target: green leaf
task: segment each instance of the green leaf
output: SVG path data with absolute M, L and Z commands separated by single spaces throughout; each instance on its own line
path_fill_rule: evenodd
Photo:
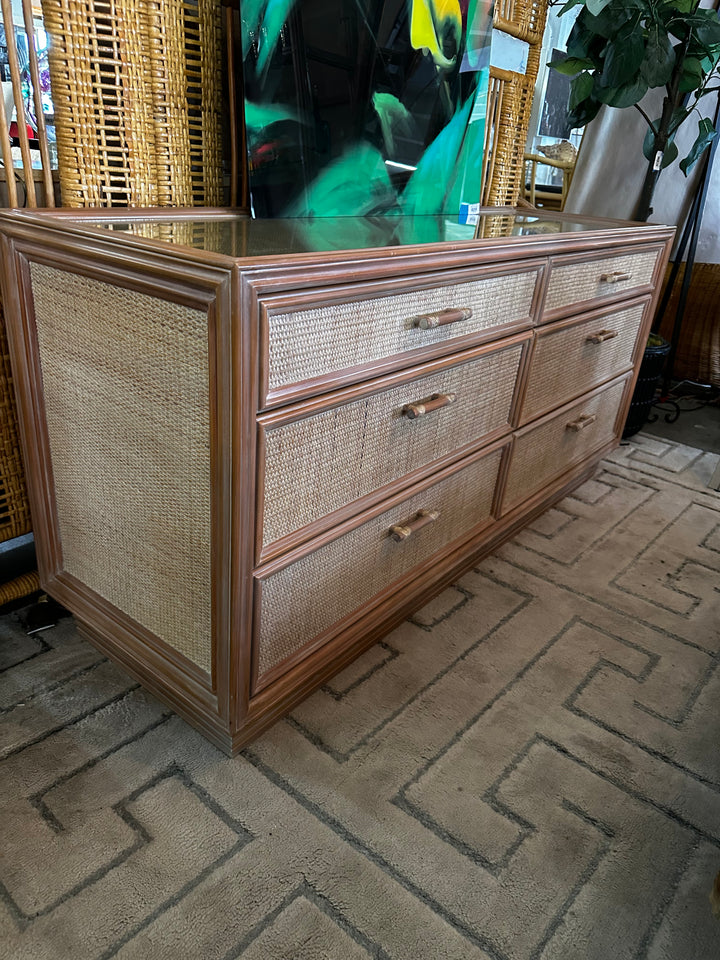
M 620 31 L 615 41 L 610 41 L 607 45 L 603 70 L 599 82 L 602 87 L 613 88 L 624 86 L 636 77 L 645 57 L 645 45 L 640 31 L 627 27 Z
M 586 0 L 586 6 L 592 15 L 597 16 L 608 6 L 611 0 Z
M 665 0 L 662 6 L 670 9 L 668 11 L 672 17 L 676 12 L 685 13 L 690 13 L 696 5 L 697 0 Z
M 571 9 L 580 4 L 585 2 L 585 0 L 568 0 L 566 2 L 558 13 L 558 17 L 560 17 Z
M 679 86 L 680 92 L 690 92 L 698 88 L 702 83 L 704 74 L 700 60 L 694 57 L 686 57 L 683 63 Z
M 586 58 L 600 52 L 604 46 L 604 40 L 595 31 L 588 28 L 585 22 L 589 16 L 584 8 L 580 13 L 569 35 L 567 45 L 567 53 L 569 57 L 578 58 Z
M 601 102 L 613 107 L 624 108 L 636 104 L 644 97 L 648 90 L 648 84 L 642 77 L 620 87 L 605 88 L 596 84 L 592 94 Z
M 597 115 L 602 105 L 600 102 L 591 97 L 582 101 L 576 108 L 569 111 L 567 118 L 567 122 L 571 128 L 580 128 L 591 122 Z
M 689 153 L 679 164 L 680 168 L 686 176 L 713 140 L 717 134 L 712 122 L 708 118 L 704 118 L 699 121 L 698 128 L 698 135 Z
M 584 24 L 588 30 L 608 40 L 614 40 L 619 32 L 625 27 L 632 26 L 638 18 L 638 10 L 633 4 L 617 0 L 613 0 L 599 15 L 592 15 L 587 9 L 580 14 L 578 18 L 583 17 Z
M 678 155 L 678 148 L 675 142 L 669 142 L 664 152 L 661 166 L 661 170 L 665 168 L 675 161 Z
M 662 86 L 668 83 L 671 77 L 675 63 L 675 52 L 670 39 L 662 26 L 656 22 L 650 25 L 645 52 L 645 57 L 642 64 L 641 71 L 650 88 Z
M 592 75 L 587 72 L 582 72 L 571 81 L 571 88 L 569 100 L 569 106 L 570 112 L 574 110 L 585 100 L 591 95 L 594 83 Z
M 595 65 L 593 61 L 587 58 L 583 58 L 567 57 L 568 58 L 554 60 L 547 65 L 561 74 L 573 77 L 583 70 L 590 69 L 594 69 Z

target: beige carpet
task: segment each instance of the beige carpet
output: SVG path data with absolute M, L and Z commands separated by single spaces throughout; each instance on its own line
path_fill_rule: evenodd
M 708 896 L 720 865 L 720 498 L 706 487 L 718 456 L 641 435 L 606 461 L 596 477 L 445 592 L 233 761 L 226 758 L 80 640 L 70 620 L 35 639 L 24 637 L 13 615 L 0 619 L 0 757 L 0 955 L 4 958 L 167 960 L 425 958 L 536 960 L 716 960 L 720 955 L 720 920 L 713 917 Z

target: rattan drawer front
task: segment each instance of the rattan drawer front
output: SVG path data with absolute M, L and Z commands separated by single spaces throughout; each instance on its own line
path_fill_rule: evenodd
M 311 416 L 262 429 L 265 441 L 265 485 L 262 545 L 266 546 L 416 470 L 509 425 L 517 375 L 524 345 L 520 343 L 366 396 L 345 405 L 326 408 Z M 407 405 L 436 396 L 442 405 L 414 418 L 407 416 L 416 410 L 403 412 Z
M 569 308 L 590 300 L 620 295 L 623 291 L 651 286 L 658 258 L 663 252 L 662 248 L 656 247 L 647 250 L 591 260 L 564 262 L 560 260 L 551 263 L 550 273 L 543 311 L 546 316 L 569 312 Z
M 335 632 L 331 629 L 371 603 L 375 597 L 454 541 L 466 536 L 491 519 L 492 505 L 502 450 L 495 449 L 418 493 L 412 495 L 358 527 L 258 583 L 261 622 L 255 636 L 257 672 L 260 678 L 303 649 L 308 653 Z M 437 519 L 417 530 L 403 542 L 396 542 L 388 532 L 393 525 L 410 523 L 422 511 L 437 511 Z
M 614 437 L 616 420 L 628 381 L 627 375 L 589 396 L 566 406 L 555 415 L 520 431 L 515 437 L 505 492 L 503 498 L 503 513 L 528 498 L 573 465 L 581 461 Z
M 501 276 L 488 276 L 447 286 L 433 286 L 380 297 L 363 297 L 360 289 L 346 302 L 304 308 L 300 305 L 291 309 L 267 308 L 266 340 L 268 352 L 262 403 L 285 388 L 430 347 L 495 329 L 530 323 L 541 264 L 532 269 Z M 469 318 L 428 329 L 413 326 L 416 317 L 451 309 L 473 311 Z
M 594 316 L 577 323 L 550 326 L 537 331 L 520 422 L 526 423 L 626 371 L 631 367 L 638 333 L 646 307 L 649 301 L 645 299 L 626 309 L 614 313 Z

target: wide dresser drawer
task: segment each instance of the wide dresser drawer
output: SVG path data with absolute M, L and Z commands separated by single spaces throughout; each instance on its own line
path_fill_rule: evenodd
M 401 364 L 407 365 L 437 355 L 524 328 L 532 325 L 536 294 L 544 264 L 534 260 L 520 269 L 489 272 L 487 268 L 453 272 L 452 282 L 441 274 L 419 277 L 405 290 L 381 294 L 377 284 L 293 294 L 278 300 L 260 301 L 262 348 L 260 408 L 275 405 L 294 396 L 310 395 L 326 388 L 329 380 L 334 386 L 352 382 Z
M 587 254 L 552 259 L 543 308 L 543 320 L 552 319 L 556 316 L 566 315 L 589 301 L 618 297 L 631 290 L 639 292 L 652 287 L 659 259 L 664 251 L 659 245 L 625 253 L 608 256 L 599 255 L 589 260 Z
M 596 312 L 578 320 L 560 322 L 538 329 L 536 333 L 520 421 L 526 423 L 629 370 L 635 358 L 639 330 L 650 300 L 644 298 L 623 309 L 612 312 Z
M 373 511 L 365 522 L 297 560 L 274 564 L 269 571 L 256 573 L 256 610 L 253 646 L 255 690 L 267 683 L 343 629 L 383 595 L 388 596 L 453 543 L 467 540 L 492 521 L 495 490 L 504 446 L 495 446 L 451 467 L 435 483 L 393 499 L 390 509 L 384 504 Z
M 503 514 L 531 496 L 617 436 L 618 426 L 618 415 L 632 375 L 628 374 L 533 424 L 517 432 L 514 438 L 507 481 L 503 498 L 502 510 Z
M 450 366 L 445 359 L 416 369 L 431 373 L 405 375 L 399 385 L 397 377 L 385 378 L 368 385 L 355 400 L 358 390 L 342 391 L 318 410 L 311 403 L 260 419 L 259 474 L 264 480 L 260 557 L 268 546 L 325 518 L 342 508 L 426 467 L 425 476 L 444 458 L 459 453 L 482 440 L 509 431 L 519 367 L 530 335 L 520 335 L 500 349 L 483 347 L 467 352 Z

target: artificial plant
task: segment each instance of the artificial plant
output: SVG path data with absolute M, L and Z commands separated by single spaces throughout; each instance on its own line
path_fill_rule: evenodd
M 617 108 L 633 107 L 641 113 L 648 127 L 642 149 L 648 165 L 634 219 L 646 221 L 652 211 L 652 199 L 661 171 L 678 158 L 678 148 L 675 141 L 678 130 L 696 112 L 698 116 L 697 136 L 688 154 L 679 163 L 686 176 L 717 134 L 712 121 L 702 116 L 697 108 L 700 100 L 709 93 L 719 90 L 717 69 L 720 56 L 720 21 L 716 10 L 699 7 L 699 0 L 568 0 L 560 12 L 560 16 L 578 5 L 582 6 L 568 39 L 566 59 L 552 61 L 550 67 L 572 78 L 568 120 L 572 127 L 583 127 L 595 117 L 603 104 Z M 664 88 L 661 116 L 652 119 L 641 102 L 649 90 Z

